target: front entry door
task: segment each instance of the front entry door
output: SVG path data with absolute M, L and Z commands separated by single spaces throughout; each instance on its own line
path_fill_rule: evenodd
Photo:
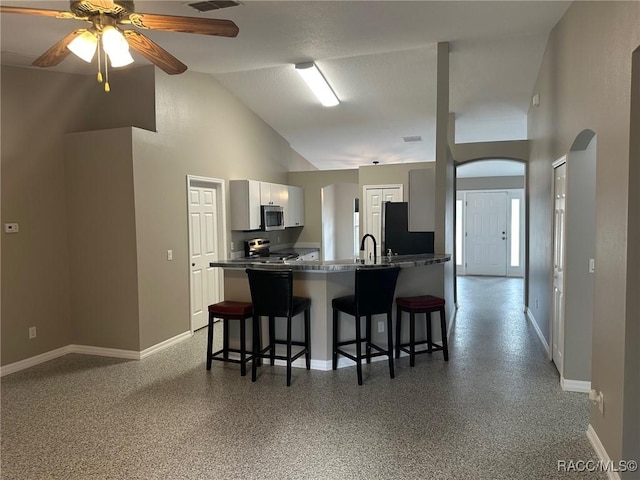
M 564 277 L 565 255 L 565 227 L 566 219 L 565 214 L 566 192 L 566 162 L 554 168 L 554 208 L 553 259 L 554 264 L 553 273 L 553 310 L 552 359 L 561 375 L 563 374 L 564 326 Z
M 488 192 L 486 193 L 467 193 L 466 198 L 466 264 L 465 273 L 471 275 L 506 276 L 507 266 L 507 200 L 508 196 L 506 192 Z
M 220 300 L 220 276 L 219 269 L 210 267 L 209 263 L 218 260 L 218 225 L 216 195 L 215 189 L 201 187 L 189 186 L 189 226 L 191 285 L 191 329 L 194 331 L 207 325 L 208 321 L 208 305 L 216 303 Z

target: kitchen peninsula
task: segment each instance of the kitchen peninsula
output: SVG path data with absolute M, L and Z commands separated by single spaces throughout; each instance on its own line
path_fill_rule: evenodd
M 421 254 L 419 255 L 401 255 L 378 257 L 375 262 L 362 263 L 358 260 L 306 261 L 273 261 L 246 259 L 240 259 L 212 262 L 210 267 L 220 267 L 224 269 L 224 282 L 225 300 L 251 301 L 250 293 L 245 268 L 262 268 L 276 270 L 294 270 L 294 295 L 312 298 L 311 315 L 311 368 L 319 370 L 331 370 L 332 311 L 331 304 L 332 299 L 340 296 L 353 294 L 355 282 L 355 269 L 360 268 L 384 268 L 401 267 L 394 296 L 411 296 L 428 294 L 444 297 L 444 262 L 450 261 L 451 254 Z M 341 336 L 348 338 L 354 334 L 354 321 L 341 322 Z M 373 340 L 386 343 L 386 333 L 374 327 Z M 301 322 L 294 322 L 293 337 L 299 339 L 302 335 Z M 239 335 L 236 325 L 232 325 L 230 334 L 233 344 Z M 276 319 L 277 335 L 281 337 L 284 320 Z M 350 360 L 341 358 L 339 366 L 353 365 Z M 423 335 L 423 331 L 417 328 L 416 335 Z

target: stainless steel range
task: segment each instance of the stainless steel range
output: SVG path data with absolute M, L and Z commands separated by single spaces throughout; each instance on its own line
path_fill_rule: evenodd
M 265 238 L 256 238 L 245 241 L 245 257 L 253 259 L 262 259 L 266 261 L 270 260 L 279 261 L 296 259 L 299 255 L 292 251 L 285 251 L 287 250 L 271 252 L 270 247 L 270 240 Z

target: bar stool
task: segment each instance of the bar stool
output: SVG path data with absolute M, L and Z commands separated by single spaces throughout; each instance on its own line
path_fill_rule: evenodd
M 213 304 L 208 306 L 209 317 L 208 322 L 207 361 L 206 370 L 211 369 L 212 360 L 235 363 L 241 364 L 241 376 L 246 376 L 246 363 L 253 359 L 252 355 L 247 356 L 245 321 L 253 315 L 252 303 L 232 301 L 224 301 L 219 303 Z M 229 348 L 229 320 L 240 320 L 240 349 L 235 349 Z M 221 318 L 223 321 L 223 348 L 213 353 L 213 340 L 214 318 Z M 240 353 L 240 360 L 232 359 L 229 358 L 229 352 Z
M 310 370 L 310 310 L 311 302 L 310 298 L 293 296 L 293 270 L 274 270 L 246 269 L 248 277 L 253 305 L 253 323 L 254 337 L 253 358 L 257 360 L 252 363 L 252 381 L 256 382 L 257 362 L 262 358 L 269 358 L 272 367 L 277 359 L 286 361 L 286 378 L 287 386 L 291 385 L 291 366 L 293 361 L 304 354 L 306 362 L 306 369 Z M 304 341 L 292 341 L 292 319 L 304 311 Z M 259 335 L 260 316 L 265 316 L 269 318 L 268 332 L 269 340 L 268 345 L 261 349 Z M 275 317 L 287 317 L 286 339 L 277 339 L 275 335 Z M 277 344 L 286 345 L 286 355 L 276 355 L 276 348 Z M 298 346 L 303 347 L 296 354 L 292 354 L 292 346 Z
M 344 356 L 356 362 L 358 384 L 362 386 L 362 370 L 361 361 L 365 357 L 368 364 L 372 357 L 386 355 L 389 363 L 390 378 L 394 379 L 392 320 L 393 298 L 400 268 L 357 268 L 355 274 L 355 294 L 336 298 L 332 300 L 333 316 L 333 351 L 332 366 L 333 370 L 337 369 L 338 354 Z M 387 314 L 387 348 L 380 347 L 372 342 L 371 330 L 372 316 L 378 314 Z M 339 328 L 338 315 L 340 311 L 355 317 L 355 339 L 349 340 L 339 340 Z M 356 349 L 355 356 L 345 351 L 339 347 L 355 343 Z M 366 316 L 365 338 L 361 334 L 360 317 Z M 363 356 L 361 348 L 361 343 L 365 343 L 365 353 Z M 371 353 L 372 348 L 378 351 Z
M 410 355 L 410 367 L 415 366 L 415 355 L 425 353 L 431 353 L 435 351 L 443 351 L 445 361 L 448 361 L 448 354 L 447 333 L 445 311 L 445 300 L 441 298 L 429 295 L 409 297 L 400 297 L 396 299 L 397 308 L 396 323 L 396 346 L 395 357 L 399 358 L 401 350 Z M 427 339 L 422 341 L 415 341 L 415 315 L 423 313 L 426 314 L 426 331 Z M 439 345 L 432 342 L 431 313 L 439 311 L 440 319 L 442 343 Z M 409 322 L 410 334 L 409 342 L 405 343 L 401 342 L 402 311 L 410 313 Z M 426 343 L 428 349 L 415 352 L 415 347 Z

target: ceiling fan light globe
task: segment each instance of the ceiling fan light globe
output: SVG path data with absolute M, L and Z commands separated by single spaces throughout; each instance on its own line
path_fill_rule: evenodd
M 128 50 L 117 52 L 111 52 L 107 53 L 112 67 L 115 68 L 125 66 L 130 64 L 134 62 L 133 58 L 130 54 Z
M 93 33 L 86 31 L 77 37 L 67 45 L 68 49 L 77 56 L 86 62 L 90 63 L 91 62 L 96 51 L 98 42 L 97 38 Z
M 129 45 L 123 34 L 118 29 L 111 26 L 108 26 L 103 29 L 102 39 L 103 48 L 109 57 L 112 67 L 121 67 L 133 63 L 134 60 L 129 52 Z

